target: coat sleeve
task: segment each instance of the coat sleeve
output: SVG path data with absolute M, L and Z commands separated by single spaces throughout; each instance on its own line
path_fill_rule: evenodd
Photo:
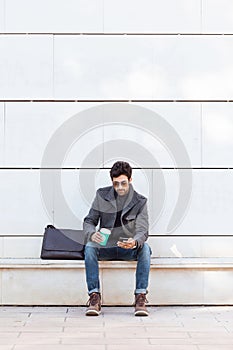
M 142 209 L 139 213 L 136 218 L 135 228 L 135 232 L 134 239 L 138 242 L 138 246 L 141 247 L 142 247 L 144 243 L 147 239 L 148 237 L 149 223 L 148 214 L 147 203 L 145 203 L 142 208 Z
M 100 217 L 99 204 L 98 197 L 98 193 L 97 193 L 95 198 L 89 211 L 88 215 L 84 218 L 83 227 L 83 228 L 86 238 L 87 241 L 90 240 L 91 235 L 96 232 L 96 227 L 98 224 Z

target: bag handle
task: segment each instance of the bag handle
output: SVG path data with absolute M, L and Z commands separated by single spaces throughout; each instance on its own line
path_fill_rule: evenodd
M 55 229 L 56 228 L 52 225 L 51 224 L 47 225 L 47 228 Z

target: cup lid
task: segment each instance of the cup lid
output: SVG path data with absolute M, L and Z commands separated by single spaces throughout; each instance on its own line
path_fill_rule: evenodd
M 101 228 L 100 231 L 100 233 L 109 234 L 110 236 L 111 232 L 109 229 L 105 228 Z

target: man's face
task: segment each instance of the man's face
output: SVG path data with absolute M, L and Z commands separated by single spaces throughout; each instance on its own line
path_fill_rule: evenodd
M 113 186 L 118 195 L 122 196 L 128 193 L 129 189 L 129 185 L 132 180 L 132 178 L 128 179 L 126 175 L 121 175 L 118 177 L 113 177 L 112 184 L 113 182 Z

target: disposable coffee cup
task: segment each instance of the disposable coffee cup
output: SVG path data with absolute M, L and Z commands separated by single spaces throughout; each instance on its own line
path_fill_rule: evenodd
M 108 240 L 111 233 L 111 231 L 110 230 L 105 228 L 101 228 L 100 231 L 99 231 L 103 238 L 103 241 L 99 243 L 100 245 L 104 246 L 106 245 Z

